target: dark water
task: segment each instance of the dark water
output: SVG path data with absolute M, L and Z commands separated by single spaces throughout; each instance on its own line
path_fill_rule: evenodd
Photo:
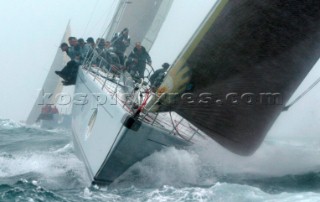
M 320 201 L 320 166 L 319 149 L 316 144 L 312 146 L 288 144 L 275 141 L 269 141 L 252 157 L 239 157 L 229 153 L 218 147 L 214 149 L 209 149 L 204 145 L 193 148 L 189 151 L 170 148 L 152 155 L 146 159 L 136 164 L 111 185 L 107 187 L 90 186 L 90 182 L 86 174 L 84 164 L 75 157 L 70 132 L 60 130 L 48 131 L 33 127 L 29 127 L 7 120 L 1 119 L 0 124 L 0 201 L 150 201 L 289 201 Z

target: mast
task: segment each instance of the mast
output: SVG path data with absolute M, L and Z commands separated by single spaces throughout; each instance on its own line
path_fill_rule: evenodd
M 56 95 L 61 92 L 63 87 L 61 83 L 61 79 L 55 73 L 55 71 L 60 70 L 68 61 L 69 60 L 65 54 L 58 47 L 58 49 L 53 62 L 46 78 L 41 90 L 29 115 L 26 121 L 27 124 L 31 125 L 35 123 L 41 112 L 41 108 L 43 107 L 44 101 L 45 101 L 51 104 L 55 104 L 57 99 Z M 65 32 L 62 38 L 61 43 L 67 41 L 70 36 L 71 31 L 70 26 L 70 21 L 69 21 L 66 28 Z M 52 95 L 47 101 L 44 95 L 47 93 L 52 94 Z

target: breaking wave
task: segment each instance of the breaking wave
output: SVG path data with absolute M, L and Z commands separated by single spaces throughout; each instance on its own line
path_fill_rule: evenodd
M 225 150 L 211 140 L 207 140 L 194 146 L 188 150 L 181 150 L 173 148 L 167 148 L 153 154 L 142 161 L 135 164 L 112 184 L 106 187 L 91 186 L 83 163 L 75 156 L 70 132 L 57 130 L 51 131 L 43 130 L 36 127 L 31 127 L 8 120 L 0 119 L 0 201 L 291 201 L 320 201 L 320 169 L 319 148 L 317 144 L 288 142 L 268 138 L 258 151 L 252 157 L 240 157 Z

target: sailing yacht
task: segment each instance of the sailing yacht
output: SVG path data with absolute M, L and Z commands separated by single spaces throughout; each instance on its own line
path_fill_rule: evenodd
M 110 184 L 131 166 L 154 152 L 170 146 L 185 148 L 195 143 L 197 135 L 206 135 L 214 140 L 230 151 L 240 155 L 250 155 L 259 147 L 271 126 L 285 107 L 286 103 L 319 58 L 320 48 L 320 1 L 293 1 L 275 2 L 271 0 L 260 1 L 250 0 L 237 1 L 221 0 L 215 4 L 169 70 L 163 82 L 154 94 L 150 89 L 147 78 L 139 82 L 133 81 L 130 75 L 123 69 L 116 72 L 107 70 L 100 66 L 92 66 L 90 61 L 85 61 L 78 71 L 72 110 L 72 131 L 76 153 L 85 163 L 90 179 L 96 184 Z M 141 42 L 149 51 L 153 44 L 171 6 L 172 0 L 120 0 L 106 39 L 110 40 L 115 32 L 128 28 L 133 42 Z M 153 72 L 152 67 L 147 70 Z
M 166 147 L 173 146 L 181 148 L 191 145 L 191 139 L 176 133 L 168 118 L 163 115 L 154 113 L 150 114 L 144 113 L 142 110 L 151 94 L 145 82 L 135 83 L 127 72 L 121 71 L 120 75 L 107 71 L 103 68 L 91 66 L 90 61 L 83 64 L 79 70 L 75 90 L 75 95 L 79 96 L 74 103 L 72 113 L 72 129 L 76 154 L 84 161 L 89 175 L 94 183 L 103 184 L 110 184 L 126 170 L 135 163 L 139 161 L 153 153 Z M 142 1 L 133 1 L 129 5 L 127 1 L 120 1 L 108 33 L 106 36 L 107 40 L 111 39 L 114 33 L 125 28 L 129 28 L 131 40 L 136 42 L 141 40 L 148 51 L 150 49 L 170 8 L 172 1 L 146 0 Z M 142 15 L 136 10 L 149 11 Z M 136 18 L 129 17 L 136 12 Z M 137 22 L 143 22 L 142 25 L 137 25 Z M 193 130 L 184 126 L 185 130 Z M 183 128 L 181 122 L 179 128 Z M 148 71 L 152 71 L 151 66 Z

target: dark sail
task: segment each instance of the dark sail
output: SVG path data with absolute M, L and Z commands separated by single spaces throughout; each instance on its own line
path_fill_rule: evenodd
M 262 1 L 252 0 L 235 1 L 222 1 L 208 16 L 182 54 L 178 58 L 162 84 L 158 90 L 159 95 L 163 93 L 180 93 L 175 96 L 163 96 L 160 101 L 152 110 L 157 111 L 175 111 L 192 123 L 216 141 L 231 151 L 241 155 L 248 155 L 253 153 L 260 145 L 271 126 L 282 111 L 283 107 L 316 62 L 320 55 L 320 1 L 308 0 L 286 0 L 278 1 L 266 0 Z

